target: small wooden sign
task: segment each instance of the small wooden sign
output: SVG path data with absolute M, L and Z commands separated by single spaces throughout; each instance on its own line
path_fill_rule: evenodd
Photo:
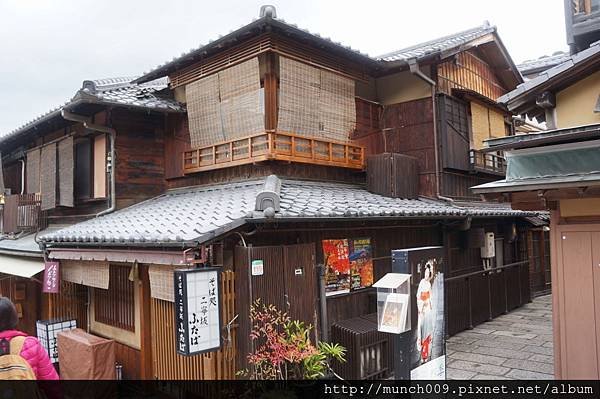
M 59 293 L 60 280 L 59 269 L 59 262 L 54 261 L 50 262 L 45 262 L 45 267 L 43 283 L 43 293 Z

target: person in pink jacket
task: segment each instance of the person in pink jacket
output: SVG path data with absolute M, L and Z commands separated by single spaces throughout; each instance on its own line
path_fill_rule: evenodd
M 5 339 L 10 342 L 12 338 L 19 336 L 27 337 L 20 352 L 20 356 L 24 358 L 33 370 L 37 380 L 58 380 L 59 377 L 49 358 L 48 354 L 36 337 L 29 336 L 23 332 L 16 330 L 18 320 L 18 316 L 14 305 L 10 299 L 5 297 L 0 297 L 0 343 Z

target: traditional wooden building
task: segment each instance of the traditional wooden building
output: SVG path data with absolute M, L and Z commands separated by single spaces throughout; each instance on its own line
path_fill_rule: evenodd
M 109 154 L 113 164 L 103 186 L 89 185 L 88 196 L 103 188 L 116 195 L 95 201 L 90 197 L 88 215 L 110 206 L 106 214 L 37 236 L 43 255 L 61 263 L 61 293 L 41 295 L 41 317 L 73 317 L 90 332 L 117 341 L 117 357 L 126 378 L 192 379 L 235 378 L 235 372 L 244 366 L 249 350 L 249 306 L 255 298 L 274 304 L 295 318 L 314 325 L 316 339 L 325 339 L 336 322 L 376 312 L 372 283 L 390 270 L 392 249 L 442 244 L 446 249 L 445 274 L 448 278 L 448 331 L 453 333 L 485 321 L 530 300 L 526 234 L 536 213 L 512 210 L 502 204 L 478 202 L 467 188 L 473 184 L 490 181 L 505 173 L 502 154 L 481 154 L 482 140 L 512 133 L 510 113 L 493 99 L 516 87 L 521 78 L 492 26 L 487 25 L 375 59 L 307 32 L 276 18 L 273 7 L 265 7 L 256 21 L 135 79 L 111 83 L 86 83 L 72 102 L 0 143 L 3 154 L 16 154 L 17 143 L 29 150 L 36 148 L 29 137 L 39 140 L 40 158 L 28 151 L 13 160 L 34 168 L 48 159 L 42 132 L 55 132 L 55 140 L 74 131 L 85 137 L 97 131 L 115 138 L 114 146 L 98 144 L 100 154 Z M 217 351 L 194 356 L 179 355 L 176 346 L 174 270 L 195 265 L 216 266 L 220 272 L 222 343 Z M 320 265 L 329 265 L 327 254 L 331 244 L 348 251 L 360 248 L 370 259 L 362 272 L 317 273 Z M 53 203 L 61 205 L 51 212 L 73 212 L 63 201 L 62 171 L 53 187 L 40 186 L 40 208 Z M 494 270 L 484 269 L 480 249 L 485 233 L 495 233 Z M 71 171 L 77 192 L 78 176 L 96 176 L 78 163 L 78 148 Z M 26 169 L 26 185 L 37 176 Z M 96 149 L 95 134 L 87 149 Z M 57 167 L 62 163 L 59 143 Z M 86 202 L 72 208 L 81 211 Z M 7 157 L 4 170 L 11 170 Z
M 504 180 L 477 186 L 473 190 L 492 198 L 499 198 L 512 203 L 513 209 L 546 210 L 551 211 L 550 247 L 552 266 L 553 319 L 555 375 L 558 379 L 598 379 L 600 375 L 600 354 L 598 347 L 600 321 L 598 314 L 600 296 L 598 288 L 600 256 L 598 250 L 600 243 L 600 192 L 598 188 L 600 183 L 600 79 L 600 42 L 570 57 L 565 63 L 547 71 L 502 98 L 511 110 L 522 114 L 537 115 L 551 119 L 557 129 L 531 134 L 492 140 L 487 143 L 491 151 L 510 150 L 508 160 L 509 172 Z

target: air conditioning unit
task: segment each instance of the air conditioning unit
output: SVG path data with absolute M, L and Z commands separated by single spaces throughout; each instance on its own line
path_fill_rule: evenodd
M 493 232 L 489 232 L 485 234 L 484 243 L 484 244 L 481 248 L 481 257 L 485 259 L 489 259 L 495 257 L 495 239 L 494 234 Z

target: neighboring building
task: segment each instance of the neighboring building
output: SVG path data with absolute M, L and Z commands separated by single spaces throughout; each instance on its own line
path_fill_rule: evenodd
M 476 186 L 472 190 L 493 199 L 499 198 L 512 203 L 513 209 L 532 210 L 549 210 L 551 214 L 550 245 L 552 268 L 553 317 L 555 376 L 560 379 L 600 379 L 600 317 L 598 311 L 600 307 L 600 295 L 597 284 L 600 280 L 600 171 L 600 110 L 598 106 L 600 91 L 600 43 L 571 56 L 567 62 L 549 70 L 518 88 L 501 99 L 515 112 L 532 115 L 545 114 L 558 129 L 525 135 L 487 141 L 489 151 L 509 151 L 508 156 L 508 172 L 505 180 Z
M 474 184 L 489 182 L 505 173 L 503 154 L 482 154 L 484 140 L 512 134 L 512 114 L 494 99 L 514 89 L 522 80 L 493 27 L 486 25 L 377 58 L 373 58 L 300 29 L 275 17 L 274 9 L 267 7 L 256 21 L 135 79 L 86 83 L 70 103 L 0 140 L 6 186 L 19 193 L 16 175 L 25 164 L 25 192 L 35 196 L 51 223 L 69 221 L 70 226 L 36 235 L 45 256 L 60 261 L 62 285 L 60 294 L 44 294 L 39 317 L 73 317 L 91 332 L 118 341 L 117 357 L 127 378 L 235 378 L 235 372 L 244 366 L 248 352 L 248 307 L 256 297 L 274 304 L 294 317 L 316 326 L 316 337 L 325 338 L 335 322 L 375 313 L 372 282 L 391 270 L 391 249 L 444 244 L 448 287 L 448 327 L 450 334 L 473 326 L 530 301 L 528 262 L 532 251 L 526 238 L 533 225 L 540 223 L 535 212 L 515 211 L 502 204 L 481 202 L 467 189 Z M 173 270 L 187 265 L 210 265 L 222 268 L 222 319 L 226 336 L 219 352 L 189 357 L 176 354 Z M 317 265 L 327 263 L 323 247 L 331 240 L 370 247 L 370 264 L 364 273 L 326 273 L 325 279 L 317 278 Z M 495 272 L 484 271 L 480 248 L 485 232 L 495 233 Z M 54 170 L 56 179 L 52 185 L 38 175 Z M 249 275 L 253 261 L 261 263 L 261 275 Z M 111 150 L 109 137 L 115 137 L 114 154 Z M 91 214 L 108 210 L 97 218 Z
M 529 60 L 525 61 L 521 64 L 517 65 L 518 70 L 520 71 L 524 79 L 527 80 L 533 79 L 543 72 L 568 60 L 569 58 L 569 54 L 562 51 L 558 51 L 549 56 L 542 56 L 537 59 Z
M 507 105 L 509 110 L 515 113 L 544 121 L 549 129 L 559 129 L 584 125 L 600 123 L 600 41 L 587 49 L 569 57 L 565 62 L 541 73 L 536 77 L 520 85 L 513 91 L 501 97 L 499 101 Z
M 565 16 L 565 21 L 567 37 L 567 44 L 569 44 L 571 55 L 586 49 L 593 43 L 600 40 L 600 0 L 564 0 Z

